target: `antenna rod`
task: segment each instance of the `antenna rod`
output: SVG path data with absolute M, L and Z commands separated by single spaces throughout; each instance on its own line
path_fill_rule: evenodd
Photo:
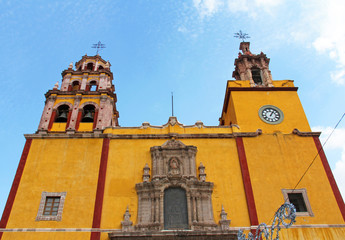
M 172 116 L 174 116 L 174 112 L 173 103 L 173 92 L 171 92 L 172 104 Z

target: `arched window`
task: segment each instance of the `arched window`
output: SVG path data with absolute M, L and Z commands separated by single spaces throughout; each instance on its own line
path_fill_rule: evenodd
M 89 70 L 93 71 L 94 67 L 93 63 L 88 63 L 87 66 L 87 70 Z
M 252 77 L 253 80 L 256 85 L 261 85 L 263 84 L 261 76 L 261 72 L 259 68 L 255 68 L 255 67 L 251 69 Z
M 96 91 L 97 89 L 97 82 L 96 81 L 92 81 L 89 83 L 90 87 L 90 91 Z
M 103 66 L 100 65 L 98 68 L 98 70 L 104 69 Z
M 78 81 L 74 81 L 72 84 L 72 90 L 75 91 L 79 90 L 80 86 L 79 82 Z
M 83 111 L 82 118 L 81 122 L 93 122 L 94 120 L 95 108 L 96 107 L 90 104 L 85 106 L 84 105 Z
M 68 122 L 67 121 L 69 110 L 69 106 L 64 104 L 65 105 L 62 105 L 58 107 L 55 122 L 64 123 Z

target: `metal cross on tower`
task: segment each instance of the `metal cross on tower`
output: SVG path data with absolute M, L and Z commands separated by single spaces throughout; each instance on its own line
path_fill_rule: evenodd
M 106 44 L 102 44 L 100 40 L 97 44 L 94 44 L 93 43 L 92 48 L 96 48 L 97 49 L 96 54 L 97 56 L 98 54 L 98 52 L 107 46 L 104 45 Z
M 243 34 L 241 30 L 240 29 L 238 33 L 234 33 L 234 37 L 237 38 L 242 39 L 243 43 L 245 40 L 246 39 L 250 38 L 250 36 L 248 34 L 244 33 Z

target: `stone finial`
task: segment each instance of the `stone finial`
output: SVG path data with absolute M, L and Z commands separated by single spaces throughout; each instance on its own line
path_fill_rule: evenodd
M 221 212 L 220 214 L 221 220 L 219 222 L 220 229 L 223 231 L 231 229 L 229 227 L 229 226 L 231 222 L 232 221 L 227 219 L 227 214 L 224 209 L 223 204 L 222 206 Z
M 73 69 L 73 63 L 72 61 L 69 65 L 68 69 Z
M 199 128 L 202 128 L 204 126 L 202 121 L 198 121 L 194 124 Z
M 240 48 L 239 48 L 242 52 L 244 55 L 252 55 L 250 51 L 250 42 L 241 42 L 240 44 Z
M 205 166 L 201 163 L 203 162 L 200 162 L 200 164 L 198 168 L 199 172 L 199 177 L 200 181 L 205 182 L 206 180 Z
M 58 90 L 59 86 L 59 82 L 57 81 L 54 85 L 53 91 L 54 90 Z
M 150 169 L 147 163 L 146 163 L 144 168 L 143 169 L 143 182 L 149 182 L 150 178 Z
M 131 221 L 130 220 L 131 214 L 129 212 L 129 207 L 127 206 L 126 210 L 123 216 L 124 220 L 125 221 L 121 221 L 122 229 L 123 232 L 127 232 L 132 230 L 133 227 L 132 226 L 133 222 Z

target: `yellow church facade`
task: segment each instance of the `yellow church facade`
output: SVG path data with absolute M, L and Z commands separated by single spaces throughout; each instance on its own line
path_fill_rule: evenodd
M 46 101 L 37 132 L 33 134 L 25 134 L 26 142 L 0 224 L 0 239 L 88 239 L 92 240 L 135 239 L 235 239 L 238 229 L 253 232 L 261 222 L 271 224 L 274 213 L 284 202 L 292 202 L 296 207 L 296 221 L 291 228 L 280 230 L 280 239 L 345 239 L 345 205 L 338 189 L 319 140 L 320 132 L 312 132 L 297 93 L 297 89 L 291 80 L 272 80 L 268 59 L 264 53 L 252 54 L 249 49 L 249 43 L 243 42 L 240 47 L 241 52 L 235 62 L 234 79 L 227 82 L 223 108 L 218 126 L 206 126 L 199 121 L 189 126 L 181 124 L 176 117 L 170 117 L 165 125 L 153 126 L 146 122 L 137 127 L 119 127 L 118 120 L 117 101 L 110 64 L 98 56 L 83 56 L 80 61 L 63 71 L 61 87 L 57 84 L 46 93 Z M 304 176 L 314 158 L 314 162 Z

